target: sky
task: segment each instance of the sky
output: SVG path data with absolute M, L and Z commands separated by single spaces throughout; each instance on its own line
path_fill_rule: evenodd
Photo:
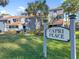
M 0 6 L 0 11 L 3 12 L 7 12 L 12 15 L 17 15 L 26 8 L 27 8 L 29 2 L 34 2 L 36 0 L 9 0 L 9 3 L 6 7 L 2 8 L 4 7 Z M 62 2 L 63 4 L 63 0 L 46 0 L 46 2 L 50 9 L 55 8 L 61 5 Z

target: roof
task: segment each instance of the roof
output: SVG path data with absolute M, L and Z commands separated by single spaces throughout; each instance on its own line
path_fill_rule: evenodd
M 32 15 L 30 16 L 3 16 L 3 18 L 0 18 L 0 20 L 6 20 L 14 18 L 18 19 L 23 18 L 30 18 L 35 16 Z
M 52 20 L 50 21 L 50 25 L 60 25 L 64 24 L 64 20 L 62 19 L 58 19 L 60 20 Z
M 53 8 L 55 9 L 51 9 L 48 11 L 60 10 L 65 10 L 62 8 Z
M 41 17 L 41 16 L 40 16 L 36 15 L 38 16 L 31 15 L 29 16 L 5 16 L 2 18 L 0 20 L 5 20 L 12 19 L 16 19 L 27 18 L 39 17 Z M 44 17 L 43 15 L 42 18 L 43 17 Z
M 19 18 L 29 18 L 34 16 L 7 16 L 5 17 L 3 18 L 5 19 L 17 18 L 15 19 Z

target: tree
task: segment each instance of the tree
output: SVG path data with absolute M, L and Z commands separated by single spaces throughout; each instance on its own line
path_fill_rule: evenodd
M 77 12 L 79 9 L 79 0 L 65 0 L 63 4 L 62 3 L 62 7 L 63 7 L 65 12 L 68 13 L 68 14 Z
M 38 9 L 39 10 L 44 14 L 48 14 L 48 6 L 46 4 L 46 0 L 42 1 L 44 0 L 37 0 L 37 1 L 29 3 L 28 4 L 28 12 L 32 12 L 37 13 Z
M 78 13 L 76 12 L 79 11 L 79 0 L 65 0 L 62 5 L 61 8 L 62 6 L 66 15 L 66 20 L 67 24 L 65 25 L 68 25 L 69 21 L 68 22 L 69 18 L 68 15 L 69 17 L 69 15 L 74 13 L 74 14 Z M 67 19 L 68 19 L 68 20 L 67 21 Z
M 4 7 L 8 4 L 8 0 L 0 0 L 0 5 Z
M 28 8 L 25 10 L 29 12 L 27 13 L 32 13 L 36 16 L 36 14 L 38 14 L 38 11 L 42 11 L 39 13 L 39 15 L 42 14 L 43 16 L 47 16 L 48 14 L 48 9 L 49 9 L 46 3 L 46 0 L 37 0 L 34 2 L 28 3 Z M 40 29 L 41 31 L 42 25 L 43 20 L 41 19 L 44 19 L 40 17 L 36 17 L 36 25 L 36 29 Z M 38 25 L 39 23 L 39 27 Z M 40 33 L 40 32 L 39 31 L 39 33 Z

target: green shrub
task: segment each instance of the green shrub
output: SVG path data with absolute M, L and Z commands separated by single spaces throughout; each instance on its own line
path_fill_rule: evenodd
M 30 31 L 29 34 L 34 34 L 34 32 L 32 31 Z
M 42 34 L 43 36 L 43 31 L 41 30 L 36 30 L 35 35 L 41 36 Z
M 23 32 L 21 32 L 18 34 L 20 39 L 23 38 L 25 38 L 25 36 Z

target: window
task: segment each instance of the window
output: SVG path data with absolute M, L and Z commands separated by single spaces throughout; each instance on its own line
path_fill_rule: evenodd
M 63 19 L 65 17 L 63 15 L 59 15 L 55 18 L 59 19 Z
M 18 28 L 18 26 L 15 27 Z
M 10 23 L 10 21 L 7 22 Z
M 16 22 L 16 19 L 13 19 L 14 22 Z
M 26 18 L 25 21 L 26 22 L 28 22 Z
M 54 14 L 55 13 L 58 11 L 54 10 Z
M 18 26 L 9 26 L 9 28 L 18 28 Z
M 8 27 L 11 28 L 11 26 Z

